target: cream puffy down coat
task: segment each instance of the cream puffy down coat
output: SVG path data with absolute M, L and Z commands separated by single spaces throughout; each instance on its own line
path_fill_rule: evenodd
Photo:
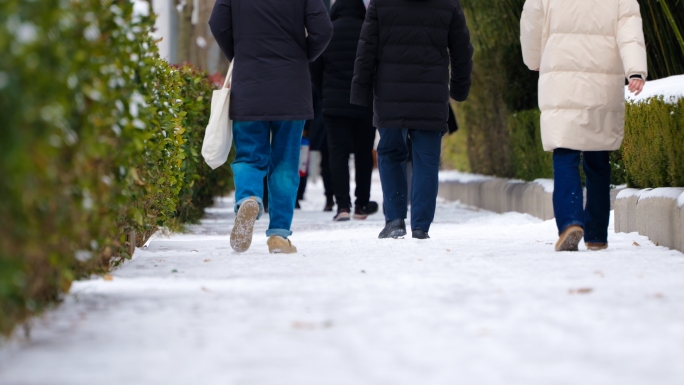
M 521 39 L 524 62 L 532 70 L 540 69 L 539 90 L 539 105 L 542 112 L 541 125 L 543 146 L 546 151 L 563 148 L 585 151 L 618 150 L 624 137 L 625 78 L 640 74 L 645 81 L 647 74 L 647 63 L 641 16 L 637 0 L 526 0 L 521 20 Z

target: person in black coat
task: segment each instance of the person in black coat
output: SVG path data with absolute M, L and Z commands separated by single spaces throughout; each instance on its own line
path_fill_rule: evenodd
M 368 215 L 376 213 L 378 209 L 378 203 L 370 201 L 370 194 L 373 160 L 372 154 L 376 131 L 372 124 L 372 107 L 354 105 L 350 103 L 350 92 L 357 47 L 366 11 L 363 0 L 337 0 L 332 7 L 331 14 L 334 31 L 332 40 L 312 71 L 317 84 L 321 84 L 323 105 L 323 117 L 327 135 L 331 175 L 338 209 L 333 221 L 347 221 L 351 219 L 349 156 L 353 153 L 355 161 L 356 199 L 354 206 L 354 219 L 366 219 Z
M 434 217 L 438 185 L 438 175 L 442 136 L 447 131 L 449 112 L 449 97 L 459 101 L 465 101 L 470 91 L 473 48 L 463 12 L 458 0 L 371 0 L 369 5 L 358 46 L 351 92 L 351 103 L 365 106 L 374 105 L 374 124 L 379 130 L 381 139 L 378 148 L 378 160 L 383 191 L 386 225 L 379 238 L 396 238 L 406 235 L 407 195 L 406 162 L 408 157 L 407 136 L 412 141 L 413 168 L 411 202 L 411 228 L 413 238 L 426 239 Z
M 233 137 L 236 153 L 232 167 L 234 174 L 237 218 L 231 234 L 231 247 L 238 252 L 246 251 L 251 246 L 254 222 L 263 212 L 263 178 L 268 178 L 270 224 L 267 232 L 269 251 L 273 253 L 294 253 L 296 249 L 287 238 L 292 234 L 291 227 L 299 182 L 299 154 L 305 120 L 314 119 L 309 63 L 317 59 L 324 50 L 332 37 L 332 26 L 323 0 L 217 0 L 208 24 L 219 46 L 230 62 L 234 60 L 231 86 L 230 117 L 233 121 Z

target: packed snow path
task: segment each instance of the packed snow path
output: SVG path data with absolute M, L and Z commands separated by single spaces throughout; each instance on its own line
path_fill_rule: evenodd
M 379 214 L 366 221 L 333 224 L 331 213 L 324 213 L 321 186 L 310 186 L 303 211 L 296 212 L 293 241 L 301 252 L 295 255 L 269 255 L 265 242 L 266 220 L 259 221 L 253 246 L 246 254 L 232 253 L 227 237 L 234 218 L 231 198 L 220 200 L 200 225 L 190 227 L 190 233 L 155 238 L 147 249 L 136 251 L 135 259 L 113 272 L 111 282 L 99 278 L 75 283 L 62 306 L 35 321 L 30 341 L 15 341 L 0 348 L 0 385 L 158 384 L 349 385 L 355 384 L 410 385 L 498 384 L 515 385 L 637 384 L 680 385 L 684 383 L 684 254 L 656 246 L 638 234 L 610 234 L 610 250 L 599 252 L 555 253 L 552 248 L 557 236 L 554 224 L 516 213 L 499 215 L 449 203 L 440 203 L 430 241 L 376 239 L 384 220 Z M 375 181 L 373 195 L 380 201 L 379 183 Z

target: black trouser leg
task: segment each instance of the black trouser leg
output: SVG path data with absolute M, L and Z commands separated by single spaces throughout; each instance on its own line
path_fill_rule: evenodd
M 355 119 L 355 124 L 353 128 L 353 142 L 355 158 L 355 173 L 356 187 L 355 194 L 356 198 L 355 205 L 361 207 L 366 206 L 370 200 L 370 194 L 373 163 L 373 154 L 372 154 L 376 131 L 372 124 L 372 117 Z
M 330 153 L 328 148 L 327 137 L 327 133 L 321 147 L 321 175 L 323 180 L 325 195 L 328 201 L 332 200 L 334 196 L 334 190 L 331 172 L 330 167 Z
M 323 115 L 328 138 L 328 145 L 331 177 L 334 192 L 338 209 L 350 209 L 351 205 L 349 180 L 350 182 L 349 163 L 349 156 L 353 151 L 353 144 L 351 124 L 351 119 L 344 117 Z

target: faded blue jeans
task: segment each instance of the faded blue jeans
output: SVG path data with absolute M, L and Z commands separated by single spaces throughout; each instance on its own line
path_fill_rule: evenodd
M 595 151 L 587 152 L 560 148 L 553 151 L 554 183 L 553 204 L 559 235 L 571 225 L 577 225 L 583 228 L 585 233 L 585 242 L 600 243 L 607 243 L 610 208 L 610 192 L 611 170 L 609 162 L 610 151 Z M 585 208 L 579 169 L 580 161 L 582 155 L 584 169 L 586 176 L 587 201 Z
M 268 176 L 268 194 L 270 223 L 266 235 L 274 235 L 286 238 L 292 234 L 291 227 L 298 188 L 300 180 L 299 171 L 300 145 L 305 121 L 233 121 L 233 136 L 236 152 L 236 157 L 232 165 L 236 190 L 235 195 L 236 202 L 235 209 L 236 213 L 243 202 L 255 196 L 260 208 L 259 219 L 263 213 L 264 177 Z

